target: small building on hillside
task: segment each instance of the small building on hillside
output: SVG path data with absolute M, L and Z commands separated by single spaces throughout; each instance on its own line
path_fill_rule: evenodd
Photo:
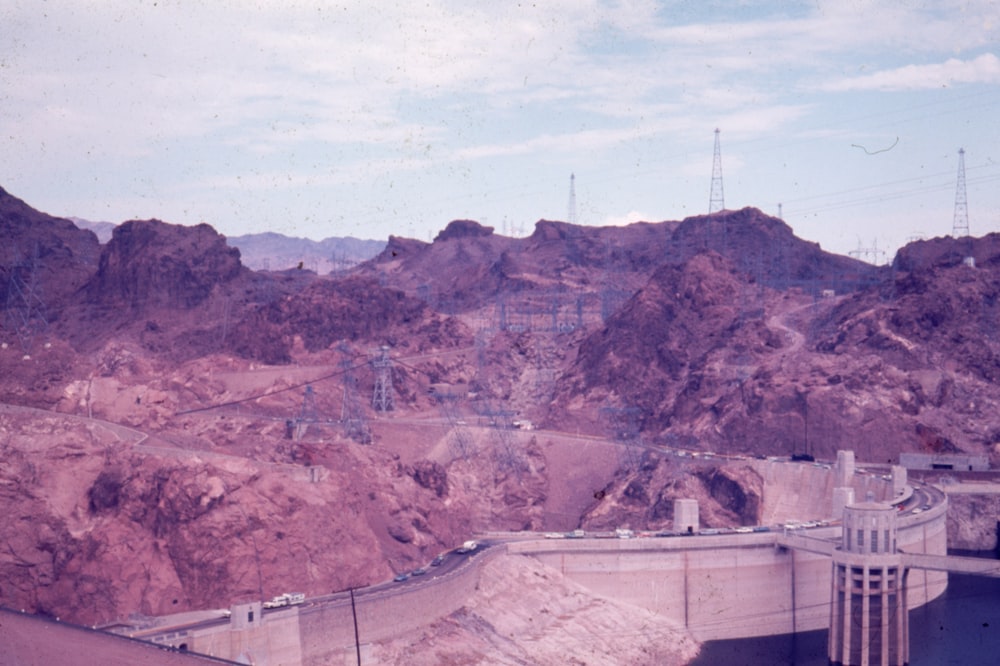
M 961 471 L 989 471 L 989 456 L 963 453 L 926 454 L 920 453 L 900 453 L 900 465 L 911 470 L 938 470 Z

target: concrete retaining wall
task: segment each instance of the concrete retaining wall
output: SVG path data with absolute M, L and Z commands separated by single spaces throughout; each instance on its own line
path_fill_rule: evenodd
M 642 607 L 686 627 L 698 641 L 780 634 L 828 627 L 832 564 L 828 556 L 777 546 L 777 532 L 768 532 L 633 539 L 544 539 L 516 540 L 472 554 L 450 573 L 435 579 L 433 571 L 419 580 L 366 588 L 356 593 L 359 638 L 362 647 L 425 626 L 461 608 L 476 591 L 482 564 L 496 556 L 532 556 L 598 594 Z M 354 624 L 348 595 L 311 600 L 305 605 L 268 613 L 256 628 L 243 630 L 224 622 L 185 633 L 189 649 L 234 660 L 252 656 L 258 665 L 299 664 L 310 666 L 355 662 Z M 833 474 L 822 466 L 759 462 L 759 468 L 772 492 L 765 500 L 766 521 L 826 518 L 830 514 Z M 947 551 L 947 503 L 942 496 L 929 510 L 899 516 L 897 544 L 905 552 L 944 555 Z M 924 604 L 945 591 L 947 574 L 914 570 L 908 576 L 910 608 Z M 853 480 L 856 492 L 885 500 L 892 491 L 892 482 L 877 476 L 857 475 Z M 839 526 L 807 530 L 811 537 L 838 537 Z
M 277 611 L 273 611 L 256 618 L 253 625 L 242 624 L 243 628 L 236 629 L 232 628 L 235 623 L 225 622 L 211 628 L 196 631 L 184 641 L 188 650 L 243 663 L 252 663 L 259 666 L 293 666 L 301 663 L 299 617 L 298 608 L 291 607 Z
M 829 618 L 832 563 L 827 556 L 777 547 L 774 533 L 719 535 L 632 540 L 603 539 L 561 540 L 534 540 L 509 544 L 509 553 L 531 555 L 600 595 L 643 607 L 685 626 L 698 641 L 768 635 L 827 628 Z M 900 525 L 897 541 L 903 551 L 946 554 L 945 505 L 908 518 Z M 911 608 L 924 604 L 943 593 L 947 583 L 947 574 L 914 570 L 909 577 Z M 810 536 L 839 535 L 839 527 L 809 530 Z
M 356 662 L 354 623 L 349 595 L 339 594 L 335 598 L 310 600 L 306 605 L 268 611 L 250 626 L 245 621 L 221 621 L 176 633 L 167 640 L 153 639 L 160 643 L 177 647 L 182 643 L 191 651 L 236 661 L 248 659 L 259 666 L 316 666 Z M 362 645 L 393 638 L 405 632 L 423 627 L 461 608 L 474 593 L 477 586 L 482 565 L 492 558 L 506 554 L 502 546 L 471 555 L 446 576 L 435 577 L 432 571 L 423 578 L 401 585 L 387 584 L 374 588 L 364 588 L 355 592 L 359 639 Z
M 835 468 L 820 464 L 776 462 L 752 460 L 747 462 L 765 479 L 760 523 L 768 525 L 794 520 L 805 521 L 841 517 L 834 514 L 832 498 L 837 481 Z M 878 502 L 892 500 L 892 482 L 878 475 L 856 474 L 851 479 L 856 501 L 863 501 L 870 492 Z
M 426 577 L 399 587 L 388 586 L 374 592 L 356 596 L 359 640 L 362 645 L 393 638 L 406 632 L 423 627 L 461 608 L 474 593 L 477 586 L 482 565 L 494 557 L 503 555 L 504 549 L 500 547 L 472 554 L 455 570 L 446 576 L 436 577 L 429 573 Z M 348 599 L 335 604 L 330 603 L 303 609 L 299 619 L 301 635 L 303 666 L 319 666 L 328 664 L 353 663 L 356 648 L 350 603 Z

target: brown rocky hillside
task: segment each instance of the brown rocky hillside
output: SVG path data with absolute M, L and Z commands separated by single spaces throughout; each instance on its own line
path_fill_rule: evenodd
M 839 448 L 855 448 L 860 460 L 894 461 L 900 452 L 959 450 L 995 456 L 1000 437 L 997 324 L 1000 238 L 928 241 L 905 247 L 892 267 L 875 268 L 798 240 L 786 224 L 752 208 L 678 220 L 599 229 L 541 220 L 529 238 L 506 238 L 473 221 L 452 221 L 432 243 L 392 237 L 381 255 L 343 274 L 320 276 L 306 269 L 255 273 L 209 225 L 187 228 L 153 220 L 124 222 L 107 243 L 0 190 L 0 234 L 11 242 L 0 258 L 0 460 L 0 508 L 9 518 L 0 529 L 0 604 L 92 623 L 123 616 L 216 607 L 291 590 L 317 594 L 378 581 L 419 566 L 478 531 L 494 529 L 661 528 L 671 525 L 673 498 L 696 497 L 710 526 L 752 524 L 760 517 L 762 480 L 748 467 L 682 463 L 662 447 L 769 455 L 805 453 L 828 459 Z M 392 410 L 375 411 L 374 386 L 389 379 Z M 389 367 L 381 376 L 372 358 L 381 346 L 388 347 Z M 975 269 L 961 262 L 972 251 Z

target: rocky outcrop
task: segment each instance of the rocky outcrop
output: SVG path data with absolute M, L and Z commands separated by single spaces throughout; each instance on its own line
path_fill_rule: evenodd
M 0 558 L 0 604 L 90 624 L 133 613 L 157 615 L 197 608 L 227 607 L 238 599 L 263 599 L 291 589 L 318 594 L 390 578 L 394 569 L 413 567 L 472 532 L 462 521 L 443 516 L 439 504 L 448 497 L 459 506 L 468 499 L 448 488 L 444 469 L 432 464 L 421 465 L 424 488 L 385 454 L 362 448 L 320 452 L 316 470 L 211 453 L 170 455 L 181 450 L 157 439 L 123 444 L 116 433 L 83 420 L 55 415 L 40 419 L 35 411 L 16 411 L 0 417 L 5 464 L 0 470 L 0 508 L 10 519 L 0 525 L 0 538 L 8 546 Z
M 445 241 L 462 238 L 480 238 L 492 235 L 494 230 L 493 227 L 484 226 L 473 220 L 454 220 L 447 225 L 445 229 L 440 232 L 435 239 L 435 241 Z
M 992 493 L 976 494 L 970 492 L 948 493 L 947 540 L 949 549 L 976 551 L 998 551 L 998 532 L 1000 532 L 1000 496 Z
M 111 307 L 122 307 L 134 312 L 146 312 L 158 308 L 192 309 L 207 299 L 215 286 L 235 279 L 242 271 L 239 250 L 227 246 L 225 239 L 207 224 L 188 227 L 167 224 L 157 220 L 125 222 L 115 228 L 111 241 L 104 248 L 97 273 L 87 288 L 89 298 L 96 304 Z
M 761 517 L 763 490 L 763 478 L 750 467 L 720 467 L 701 463 L 691 466 L 652 452 L 645 452 L 638 467 L 623 469 L 612 483 L 595 496 L 595 503 L 582 519 L 582 527 L 595 530 L 609 530 L 621 527 L 636 530 L 673 529 L 673 504 L 676 499 L 696 499 L 699 503 L 699 515 L 702 526 L 713 527 L 758 524 Z
M 70 220 L 53 217 L 38 211 L 0 188 L 0 233 L 4 246 L 0 252 L 0 292 L 3 296 L 0 307 L 5 310 L 12 308 L 18 309 L 20 313 L 14 320 L 30 319 L 35 311 L 41 319 L 40 324 L 51 324 L 60 316 L 63 306 L 90 277 L 96 268 L 100 251 L 98 240 L 93 232 L 79 229 Z M 11 325 L 10 313 L 6 313 L 0 324 L 4 329 Z

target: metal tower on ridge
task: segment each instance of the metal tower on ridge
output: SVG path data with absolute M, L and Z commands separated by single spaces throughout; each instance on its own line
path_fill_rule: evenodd
M 709 209 L 709 215 L 722 210 L 725 208 L 724 201 L 720 139 L 720 130 L 716 127 L 715 134 L 713 164 Z
M 959 238 L 969 236 L 969 226 L 964 157 L 964 148 L 960 148 L 958 152 L 959 156 L 959 161 L 955 204 L 952 237 Z
M 570 188 L 567 221 L 570 224 L 577 224 L 577 210 L 575 188 L 575 174 L 571 173 L 570 180 Z
M 375 380 L 372 405 L 374 409 L 380 412 L 385 412 L 393 410 L 392 362 L 389 356 L 389 347 L 384 345 L 376 351 L 370 363 L 375 371 Z
M 33 253 L 22 260 L 19 256 L 17 248 L 13 248 L 15 258 L 11 265 L 6 306 L 6 318 L 5 325 L 16 334 L 20 342 L 23 354 L 27 356 L 31 353 L 35 337 L 47 328 L 46 306 L 40 295 L 41 291 L 38 266 L 39 250 L 36 243 Z

